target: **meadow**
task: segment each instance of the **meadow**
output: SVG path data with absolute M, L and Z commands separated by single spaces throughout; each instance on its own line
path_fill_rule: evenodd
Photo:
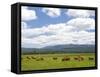
M 41 70 L 50 69 L 54 69 L 69 68 L 73 68 L 88 67 L 94 67 L 95 65 L 95 53 L 63 53 L 61 54 L 22 54 L 21 57 L 21 69 L 22 71 L 33 70 Z

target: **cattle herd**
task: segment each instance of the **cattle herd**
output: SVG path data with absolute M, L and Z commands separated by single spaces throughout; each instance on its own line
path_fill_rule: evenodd
M 29 60 L 33 59 L 37 61 L 42 61 L 46 59 L 42 57 L 37 57 L 29 56 L 31 57 L 28 56 L 24 57 L 28 60 Z M 85 60 L 85 58 L 81 56 L 77 55 L 79 56 L 73 57 L 73 61 L 74 60 L 77 61 L 81 61 Z M 72 58 L 69 57 L 69 56 L 65 56 L 60 60 L 63 61 L 70 61 Z M 89 62 L 90 61 L 93 61 L 95 59 L 92 57 L 88 57 Z M 57 60 L 59 58 L 55 57 L 52 57 L 52 60 Z M 22 58 L 21 58 L 22 60 L 24 59 Z

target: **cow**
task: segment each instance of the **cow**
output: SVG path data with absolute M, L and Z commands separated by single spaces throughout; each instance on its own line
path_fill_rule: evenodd
M 87 58 L 92 61 L 93 60 L 95 59 L 91 57 Z
M 79 56 L 73 58 L 75 59 L 73 60 L 82 61 L 85 59 L 83 57 Z
M 78 57 L 74 57 L 74 60 L 79 60 Z
M 45 59 L 43 58 L 36 58 L 36 61 L 43 61 Z
M 31 58 L 27 56 L 26 58 L 29 59 Z
M 39 61 L 39 59 L 36 59 L 36 61 Z
M 64 61 L 69 61 L 71 59 L 69 57 L 65 57 L 61 60 Z
M 40 58 L 41 61 L 45 59 L 44 58 Z
M 31 56 L 32 59 L 37 59 L 35 57 Z
M 53 60 L 57 60 L 57 57 L 53 57 Z

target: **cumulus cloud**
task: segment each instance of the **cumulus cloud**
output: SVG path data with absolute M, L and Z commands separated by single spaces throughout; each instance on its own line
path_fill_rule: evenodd
M 95 29 L 95 20 L 92 18 L 75 18 L 70 20 L 66 23 L 69 25 L 70 25 L 74 26 L 76 30 L 86 30 Z
M 43 12 L 47 14 L 48 16 L 53 17 L 57 17 L 61 15 L 61 13 L 60 9 L 56 8 L 43 8 L 42 11 Z
M 31 28 L 23 29 L 22 32 L 22 46 L 25 47 L 41 48 L 47 46 L 59 45 L 62 44 L 60 45 L 65 44 L 94 44 L 95 40 L 95 36 L 94 32 L 88 32 L 80 30 L 79 32 L 73 31 L 74 27 L 75 26 L 68 25 L 65 23 L 61 23 L 57 24 L 54 24 L 46 26 L 44 26 L 40 28 L 36 28 L 30 29 Z
M 24 7 L 23 10 L 24 10 L 23 12 L 24 14 L 24 11 L 28 10 L 28 12 L 26 12 L 27 15 L 22 16 L 24 20 L 21 22 L 22 26 L 22 36 L 21 41 L 22 47 L 31 48 L 41 48 L 47 46 L 61 45 L 66 44 L 95 44 L 95 33 L 94 31 L 92 32 L 86 31 L 88 30 L 95 30 L 95 22 L 94 18 L 90 17 L 92 16 L 95 16 L 94 11 L 88 10 L 80 10 L 68 9 L 66 13 L 67 15 L 73 17 L 69 20 L 65 20 L 67 21 L 63 23 L 52 24 L 46 25 L 41 26 L 43 27 L 35 28 L 28 28 L 29 25 L 27 25 L 26 20 L 32 20 L 37 18 L 36 13 L 35 15 L 35 11 L 31 10 L 30 10 L 26 7 Z M 42 11 L 43 12 L 49 16 L 52 17 L 57 17 L 61 15 L 61 10 L 57 8 L 43 8 Z
M 34 10 L 29 10 L 28 7 L 24 6 L 20 9 L 22 9 L 21 13 L 22 17 L 21 19 L 24 21 L 26 21 L 33 20 L 37 18 L 36 13 Z
M 86 10 L 74 9 L 68 9 L 66 13 L 68 16 L 77 17 L 82 17 L 82 18 L 86 17 L 95 16 L 95 11 L 90 10 Z
M 73 26 L 68 25 L 65 23 L 61 23 L 57 24 L 51 24 L 47 26 L 44 26 L 40 28 L 34 28 L 24 29 L 26 28 L 22 29 L 22 32 L 23 36 L 27 37 L 28 38 L 35 37 L 39 35 L 44 35 L 48 36 L 53 35 L 60 33 L 67 32 L 71 31 L 73 28 Z

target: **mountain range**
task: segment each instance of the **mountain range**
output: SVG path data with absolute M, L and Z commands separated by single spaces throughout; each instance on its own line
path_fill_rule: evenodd
M 73 53 L 82 52 L 80 53 L 84 52 L 88 52 L 86 53 L 91 52 L 95 52 L 95 45 L 79 45 L 69 44 L 67 45 L 58 45 L 52 46 L 48 46 L 41 48 L 22 48 L 22 53 Z

